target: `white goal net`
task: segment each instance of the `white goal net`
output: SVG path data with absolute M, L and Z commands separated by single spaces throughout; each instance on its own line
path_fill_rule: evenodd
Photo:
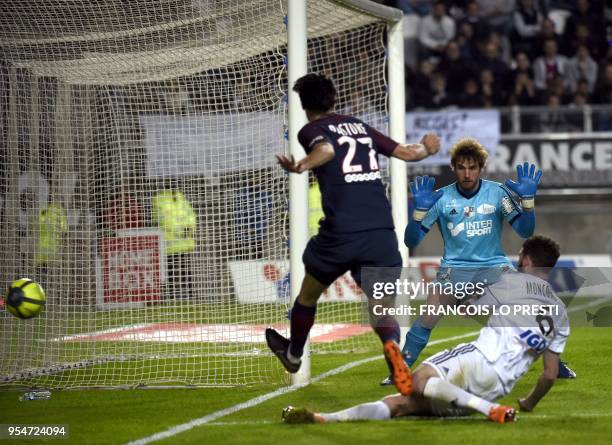
M 23 321 L 0 308 L 0 387 L 109 387 L 113 386 L 246 384 L 287 378 L 264 344 L 263 329 L 270 324 L 286 330 L 289 301 L 287 177 L 275 163 L 274 154 L 286 152 L 287 93 L 286 0 L 214 0 L 94 1 L 27 0 L 18 2 L 2 1 L 0 20 L 0 185 L 0 282 L 3 288 L 21 276 L 36 280 L 46 289 L 46 307 L 40 316 Z M 356 115 L 386 132 L 385 21 L 342 2 L 320 0 L 308 2 L 309 70 L 329 74 L 336 82 L 340 95 L 337 110 Z M 323 298 L 311 339 L 313 353 L 353 350 L 378 345 L 369 330 L 358 292 L 348 278 L 340 280 Z

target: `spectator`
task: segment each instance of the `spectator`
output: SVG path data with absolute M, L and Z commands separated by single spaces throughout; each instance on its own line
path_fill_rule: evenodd
M 576 25 L 574 34 L 564 41 L 566 54 L 569 56 L 574 56 L 580 44 L 586 46 L 595 59 L 599 59 L 602 53 L 597 43 L 593 37 L 590 29 L 584 24 L 580 23 Z
M 584 114 L 583 109 L 587 102 L 587 96 L 581 93 L 577 92 L 573 96 L 572 102 L 567 106 L 572 109 L 573 107 L 574 111 L 568 115 L 567 119 L 572 131 L 580 132 L 584 130 Z
M 580 40 L 579 34 L 584 34 L 585 30 L 589 31 L 589 38 L 592 38 L 593 46 L 588 46 L 595 58 L 597 58 L 606 50 L 602 47 L 606 42 L 606 37 L 605 26 L 603 18 L 603 10 L 598 11 L 594 11 L 589 0 L 576 0 L 575 8 L 567 19 L 564 32 L 564 40 L 569 43 L 577 39 Z M 583 25 L 581 30 L 579 25 Z
M 422 55 L 425 57 L 441 58 L 448 42 L 454 38 L 455 34 L 455 23 L 453 19 L 446 14 L 446 6 L 443 2 L 438 0 L 434 3 L 431 14 L 423 18 L 421 21 L 419 33 L 419 40 L 422 50 Z
M 475 38 L 474 29 L 472 24 L 468 22 L 462 22 L 459 28 L 459 32 L 457 35 L 457 43 L 459 47 L 461 57 L 467 60 L 471 60 L 475 59 L 478 53 L 475 43 L 476 39 Z
M 476 0 L 469 0 L 465 6 L 465 14 L 459 23 L 459 27 L 467 23 L 471 26 L 473 31 L 470 37 L 476 40 L 483 40 L 487 39 L 491 31 L 491 29 L 485 20 L 480 16 L 479 5 Z
M 561 102 L 561 98 L 554 94 L 550 94 L 545 102 L 548 109 L 546 113 L 539 113 L 540 132 L 545 133 L 565 132 L 569 130 L 570 126 L 566 116 L 560 109 Z
M 512 49 L 510 41 L 505 35 L 501 35 L 498 31 L 493 31 L 489 34 L 488 41 L 493 41 L 498 47 L 498 56 L 506 65 L 508 67 L 512 61 Z
M 544 18 L 540 32 L 538 37 L 536 41 L 536 45 L 534 51 L 535 57 L 543 55 L 543 50 L 545 41 L 551 39 L 555 40 L 558 48 L 563 48 L 563 41 L 561 37 L 556 33 L 556 28 L 554 22 L 548 18 Z M 530 56 L 530 60 L 534 60 L 534 56 Z
M 491 106 L 501 106 L 505 104 L 505 99 L 504 88 L 497 84 L 491 69 L 483 69 L 480 74 L 480 88 L 481 94 L 486 103 L 487 103 Z
M 431 108 L 431 98 L 433 91 L 431 87 L 432 83 L 433 64 L 427 59 L 422 59 L 419 64 L 419 69 L 409 83 L 408 88 L 412 93 L 412 106 L 416 108 Z
M 588 48 L 584 45 L 580 45 L 577 50 L 575 56 L 570 59 L 568 63 L 568 75 L 569 87 L 572 92 L 576 92 L 577 84 L 580 79 L 584 79 L 588 82 L 589 94 L 593 92 L 597 80 L 598 68 L 597 64 L 590 56 Z
M 607 105 L 612 104 L 612 62 L 608 62 L 603 69 L 601 77 L 597 83 L 593 97 L 594 97 L 594 103 L 605 104 Z
M 526 72 L 517 72 L 514 78 L 514 87 L 509 101 L 511 105 L 530 106 L 534 105 L 536 102 L 536 95 L 533 81 Z
M 471 60 L 461 56 L 459 46 L 456 41 L 452 41 L 447 45 L 444 57 L 438 65 L 437 70 L 446 76 L 446 87 L 448 94 L 452 97 L 456 97 L 462 92 L 465 81 L 468 76 L 476 74 Z
M 530 60 L 528 56 L 525 52 L 518 52 L 515 57 L 515 68 L 512 70 L 511 77 L 513 83 L 516 77 L 520 73 L 525 73 L 529 78 L 533 79 L 533 71 Z
M 568 62 L 565 56 L 558 54 L 558 47 L 556 39 L 547 39 L 544 43 L 544 55 L 537 58 L 534 63 L 534 80 L 536 89 L 542 90 L 546 89 L 548 81 L 559 75 L 563 80 L 566 87 L 567 85 L 567 76 Z
M 431 108 L 437 109 L 444 108 L 452 104 L 452 98 L 448 95 L 446 87 L 446 79 L 444 74 L 438 72 L 433 75 L 432 80 L 432 90 L 433 92 L 431 102 Z
M 558 97 L 561 104 L 566 104 L 571 102 L 573 95 L 570 94 L 568 89 L 565 86 L 564 80 L 559 76 L 557 75 L 548 80 L 546 90 L 542 93 L 544 98 L 542 102 L 545 103 L 547 99 L 550 95 L 554 95 Z
M 515 0 L 477 0 L 479 9 L 480 17 L 484 19 L 489 26 L 494 30 L 496 30 L 505 35 L 510 31 L 512 22 L 512 16 L 515 9 Z
M 509 66 L 500 59 L 500 45 L 493 39 L 491 39 L 484 44 L 483 54 L 477 63 L 477 66 L 480 71 L 488 69 L 492 72 L 496 83 L 499 85 L 504 85 L 507 80 L 507 77 L 509 73 Z
M 590 90 L 589 84 L 587 80 L 583 78 L 582 78 L 577 81 L 576 86 L 575 94 L 581 94 L 585 96 L 587 101 L 587 103 L 591 103 L 592 99 L 592 93 Z
M 535 0 L 520 0 L 520 5 L 513 15 L 514 31 L 512 35 L 512 47 L 515 52 L 526 52 L 530 58 L 536 58 L 535 49 L 542 25 L 543 21 L 543 15 L 536 9 Z
M 478 86 L 479 86 L 477 79 L 473 77 L 469 77 L 466 81 L 464 85 L 464 89 L 458 100 L 459 107 L 464 108 L 482 108 L 484 105 L 484 100 L 481 94 L 480 94 Z

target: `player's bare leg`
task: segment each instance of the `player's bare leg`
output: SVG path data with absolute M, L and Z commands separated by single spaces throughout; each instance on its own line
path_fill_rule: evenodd
M 315 319 L 316 309 L 317 302 L 323 292 L 328 286 L 321 283 L 309 274 L 306 273 L 297 299 L 291 311 L 290 326 L 291 339 L 287 339 L 272 328 L 267 328 L 265 334 L 267 345 L 279 359 L 287 371 L 291 373 L 296 373 L 300 368 L 303 349 Z

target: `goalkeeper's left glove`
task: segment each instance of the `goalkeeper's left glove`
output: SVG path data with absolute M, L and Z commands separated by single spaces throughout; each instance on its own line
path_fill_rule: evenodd
M 441 197 L 444 194 L 442 190 L 433 191 L 435 183 L 435 178 L 426 175 L 423 177 L 417 175 L 415 182 L 410 182 L 410 188 L 414 197 L 415 207 L 413 214 L 413 220 L 419 222 L 423 220 L 427 213 Z
M 526 161 L 523 165 L 519 164 L 516 166 L 518 183 L 511 180 L 506 180 L 505 185 L 520 196 L 523 208 L 529 210 L 533 209 L 535 205 L 535 197 L 537 189 L 542 177 L 542 171 L 539 169 L 536 175 L 535 170 L 535 164 L 530 164 Z

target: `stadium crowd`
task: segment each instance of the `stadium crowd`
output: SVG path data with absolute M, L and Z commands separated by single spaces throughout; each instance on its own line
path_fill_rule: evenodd
M 385 4 L 401 9 L 410 17 L 410 26 L 415 26 L 418 57 L 417 65 L 406 69 L 407 109 L 437 109 L 453 106 L 465 108 L 481 108 L 517 105 L 540 105 L 552 108 L 564 105 L 580 107 L 585 104 L 612 104 L 612 47 L 609 43 L 605 9 L 603 1 L 595 0 L 445 0 L 385 0 Z M 572 123 L 563 121 L 561 114 L 559 119 L 547 123 L 551 132 Z

